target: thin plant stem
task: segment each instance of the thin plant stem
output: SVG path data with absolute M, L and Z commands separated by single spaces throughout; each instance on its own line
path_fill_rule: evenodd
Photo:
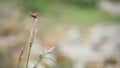
M 21 59 L 19 59 L 18 62 L 17 68 L 20 68 L 20 63 Z
M 37 63 L 33 68 L 36 68 L 39 64 L 41 62 L 41 58 Z
M 20 68 L 20 63 L 22 56 L 24 52 L 24 48 L 23 47 L 20 51 L 19 55 L 17 68 Z
M 36 13 L 33 13 L 29 15 L 34 18 L 34 22 L 33 29 L 31 31 L 29 43 L 28 53 L 26 65 L 26 68 L 28 68 L 29 61 L 31 50 L 32 46 L 35 36 L 35 34 L 37 30 L 38 22 L 37 18 Z
M 29 46 L 28 56 L 27 59 L 26 68 L 28 68 L 29 58 L 30 58 L 31 46 Z
M 28 68 L 29 61 L 31 50 L 33 42 L 35 36 L 34 32 L 33 34 L 31 33 L 30 39 L 31 39 L 29 43 L 28 54 L 27 59 L 26 68 Z

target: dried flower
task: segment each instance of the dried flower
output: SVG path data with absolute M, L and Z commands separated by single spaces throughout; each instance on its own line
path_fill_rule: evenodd
M 53 47 L 49 49 L 48 52 L 50 52 L 56 48 L 54 47 Z
M 41 61 L 41 60 L 46 59 L 50 60 L 54 62 L 54 60 L 50 58 L 46 58 L 47 53 L 48 54 L 52 54 L 51 51 L 56 47 L 51 47 L 53 48 L 50 48 L 45 54 L 43 49 L 43 54 L 40 54 L 39 56 L 39 60 L 35 66 L 32 68 L 36 68 L 39 64 Z M 49 67 L 45 62 L 46 67 L 48 68 Z

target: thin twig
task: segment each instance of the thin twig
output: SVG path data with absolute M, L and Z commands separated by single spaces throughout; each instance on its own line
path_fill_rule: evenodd
M 17 68 L 21 67 L 20 66 L 20 60 L 19 58 Z
M 41 62 L 41 58 L 37 63 L 33 68 L 36 68 L 39 64 Z
M 26 68 L 28 68 L 29 56 L 30 58 L 31 47 L 29 47 L 28 55 L 27 59 Z
M 20 51 L 18 59 L 18 63 L 17 68 L 19 68 L 20 67 L 20 63 L 22 56 L 24 52 L 24 48 L 23 47 Z
M 32 46 L 35 36 L 35 34 L 37 30 L 38 22 L 37 18 L 36 13 L 33 13 L 29 15 L 35 19 L 34 22 L 33 29 L 31 31 L 29 43 L 29 49 L 28 47 L 29 51 L 28 49 L 28 55 L 27 59 L 26 68 L 28 68 L 29 61 L 31 50 Z

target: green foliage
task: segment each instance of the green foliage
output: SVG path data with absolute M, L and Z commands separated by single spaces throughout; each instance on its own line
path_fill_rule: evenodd
M 96 1 L 98 0 L 62 0 L 68 3 L 80 6 L 81 6 L 94 7 L 96 5 Z
M 48 9 L 50 9 L 48 8 L 57 2 L 59 1 L 56 0 L 20 0 L 19 3 L 19 4 L 24 11 L 27 12 L 31 12 L 29 11 L 36 12 L 41 12 L 41 13 Z
M 27 12 L 31 11 L 36 12 L 41 12 L 41 13 L 46 11 L 52 6 L 56 4 L 60 4 L 58 3 L 62 4 L 67 3 L 68 4 L 82 6 L 84 6 L 91 7 L 89 6 L 94 7 L 96 3 L 96 0 L 20 0 L 19 3 L 19 4 L 24 11 Z
M 40 0 L 21 0 L 20 2 L 21 4 L 20 5 L 24 11 L 32 11 L 37 12 L 35 11 L 40 11 L 41 8 L 40 8 L 39 4 Z M 24 7 L 24 8 L 23 9 L 23 7 Z

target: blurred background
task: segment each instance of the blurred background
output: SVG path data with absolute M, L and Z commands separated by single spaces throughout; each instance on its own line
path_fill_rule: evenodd
M 120 51 L 119 53 L 120 47 L 120 16 L 120 0 L 0 0 L 0 68 L 16 68 L 17 65 L 19 52 L 22 47 L 26 48 L 24 55 L 21 62 L 21 68 L 25 68 L 26 58 L 27 49 L 28 45 L 27 45 L 30 33 L 33 23 L 33 19 L 27 15 L 27 14 L 31 12 L 35 12 L 38 14 L 39 22 L 38 33 L 37 33 L 31 54 L 29 68 L 33 68 L 34 64 L 37 63 L 38 55 L 42 54 L 41 53 L 42 48 L 46 50 L 47 50 L 52 47 L 55 46 L 54 55 L 47 56 L 51 58 L 56 61 L 54 62 L 53 62 L 45 60 L 43 61 L 46 62 L 50 68 L 120 68 Z M 37 68 L 46 68 L 44 64 L 40 62 L 40 66 Z

